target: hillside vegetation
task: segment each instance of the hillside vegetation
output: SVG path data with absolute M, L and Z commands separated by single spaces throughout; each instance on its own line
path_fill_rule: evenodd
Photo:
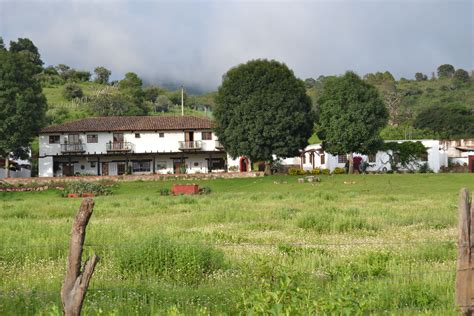
M 414 80 L 402 78 L 397 82 L 389 72 L 364 75 L 364 80 L 375 86 L 384 100 L 390 114 L 390 124 L 383 130 L 382 135 L 385 139 L 457 138 L 464 137 L 474 137 L 474 80 L 464 70 L 460 69 L 447 73 L 439 72 L 443 65 L 438 68 L 438 77 L 434 76 L 428 80 L 426 75 L 417 73 Z M 90 116 L 123 115 L 177 115 L 181 113 L 181 90 L 171 91 L 158 86 L 144 86 L 141 80 L 135 73 L 127 73 L 124 79 L 110 83 L 106 80 L 99 80 L 99 72 L 92 81 L 90 72 L 75 70 L 64 65 L 55 67 L 47 67 L 40 78 L 48 104 L 47 118 L 50 125 Z M 199 95 L 189 95 L 184 92 L 185 114 L 192 115 L 204 115 L 212 117 L 217 91 Z M 305 80 L 307 92 L 313 103 L 314 108 L 318 114 L 318 99 L 324 88 L 325 83 L 334 76 L 321 76 L 317 79 L 309 78 Z M 314 134 L 310 139 L 310 144 L 319 141 L 316 133 L 319 128 L 316 124 Z

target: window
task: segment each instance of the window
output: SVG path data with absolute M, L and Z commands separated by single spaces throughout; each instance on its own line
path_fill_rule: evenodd
M 375 163 L 376 161 L 376 155 L 372 154 L 368 155 L 368 162 L 371 163 Z
M 159 170 L 167 169 L 167 165 L 166 161 L 157 161 L 156 164 L 156 168 Z
M 71 144 L 79 144 L 80 142 L 79 134 L 69 134 L 68 137 L 68 143 Z
M 151 167 L 150 161 L 134 161 L 133 164 L 133 172 L 150 172 L 150 165 Z
M 87 143 L 98 143 L 98 135 L 96 134 L 91 134 L 87 135 Z
M 320 162 L 321 160 L 320 164 L 322 165 L 325 164 L 325 154 L 324 153 L 320 155 Z
M 213 170 L 221 170 L 225 169 L 225 160 L 221 158 L 210 159 L 210 169 Z
M 122 143 L 124 142 L 124 138 L 123 133 L 113 133 L 113 142 L 116 143 Z
M 160 132 L 159 135 L 160 138 L 164 138 L 164 133 L 162 132 Z
M 49 144 L 59 144 L 60 142 L 60 135 L 50 135 L 49 138 Z
M 344 165 L 347 161 L 347 156 L 345 155 L 338 155 L 338 163 L 341 163 L 339 164 L 344 163 Z
M 135 138 L 140 138 L 141 137 L 140 133 L 135 133 Z
M 202 132 L 202 140 L 212 140 L 212 132 Z
M 424 153 L 420 155 L 420 160 L 424 162 L 427 162 L 428 160 L 428 154 L 426 153 Z
M 91 161 L 90 163 L 90 167 L 92 168 L 96 168 L 96 162 L 95 161 Z
M 302 159 L 302 163 L 305 164 L 306 164 L 306 154 L 302 154 L 301 159 Z

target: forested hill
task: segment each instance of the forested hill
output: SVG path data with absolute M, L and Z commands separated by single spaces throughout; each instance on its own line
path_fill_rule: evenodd
M 363 79 L 377 87 L 390 112 L 390 123 L 381 135 L 386 139 L 446 138 L 474 137 L 474 77 L 461 69 L 456 70 L 450 65 L 443 65 L 438 68 L 437 75 L 433 73 L 429 80 L 425 74 L 417 73 L 413 79 L 400 78 L 397 82 L 389 72 L 381 72 L 365 75 Z M 173 115 L 181 113 L 181 90 L 171 91 L 158 86 L 143 87 L 143 82 L 135 73 L 128 73 L 121 81 L 109 82 L 110 71 L 102 67 L 97 67 L 94 72 L 76 70 L 63 64 L 56 67 L 47 66 L 39 77 L 48 103 L 47 120 L 50 125 L 89 116 L 126 115 Z M 185 92 L 185 114 L 212 116 L 216 92 L 199 95 L 189 95 Z M 331 80 L 331 76 L 321 77 L 317 79 L 309 78 L 305 80 L 308 95 L 311 97 L 316 113 L 318 108 L 317 100 L 322 91 L 327 80 Z M 310 142 L 314 142 L 318 139 L 313 137 Z

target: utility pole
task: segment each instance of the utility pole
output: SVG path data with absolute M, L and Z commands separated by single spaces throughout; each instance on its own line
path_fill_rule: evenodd
M 183 117 L 184 115 L 184 89 L 182 85 L 181 87 L 181 113 Z

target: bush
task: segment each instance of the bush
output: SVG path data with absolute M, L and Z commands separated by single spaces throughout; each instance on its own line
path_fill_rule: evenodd
M 322 169 L 321 172 L 323 175 L 329 175 L 330 174 L 330 170 L 325 168 L 326 169 Z
M 320 168 L 316 168 L 312 170 L 311 169 L 311 174 L 313 175 L 317 175 L 321 174 L 321 170 Z
M 159 191 L 160 195 L 165 196 L 170 194 L 170 189 L 168 188 L 161 188 Z
M 67 100 L 71 100 L 76 98 L 80 98 L 83 97 L 83 93 L 82 89 L 79 85 L 70 83 L 68 84 L 66 84 L 63 90 L 63 95 Z
M 196 243 L 181 243 L 163 236 L 157 235 L 134 243 L 127 247 L 125 251 L 120 251 L 116 253 L 119 271 L 124 277 L 131 277 L 148 278 L 152 275 L 159 277 L 167 281 L 189 284 L 197 284 L 210 274 L 224 267 L 224 256 L 223 252 L 207 245 Z
M 428 163 L 423 163 L 425 164 L 421 164 L 418 170 L 419 173 L 433 173 L 433 170 L 429 167 Z
M 66 195 L 70 193 L 73 194 L 81 195 L 84 193 L 92 193 L 97 196 L 102 195 L 107 195 L 111 194 L 111 191 L 104 185 L 100 183 L 95 182 L 78 181 L 74 182 L 68 183 L 64 191 L 63 190 L 63 195 L 68 196 Z
M 211 188 L 207 186 L 203 186 L 205 187 L 200 188 L 200 193 L 203 194 L 210 194 L 211 192 Z
M 333 174 L 344 174 L 346 172 L 345 169 L 345 168 L 336 167 L 333 171 Z

